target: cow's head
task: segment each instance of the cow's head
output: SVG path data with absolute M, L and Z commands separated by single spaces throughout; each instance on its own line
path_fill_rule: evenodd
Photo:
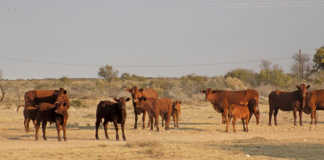
M 128 88 L 127 91 L 130 92 L 133 99 L 134 100 L 135 100 L 143 96 L 143 93 L 144 89 L 143 88 L 139 89 L 135 86 L 136 87 L 130 88 Z
M 301 103 L 301 108 L 304 108 L 306 106 L 307 90 L 309 87 L 310 89 L 310 85 L 307 85 L 303 83 L 299 85 L 296 85 L 298 91 L 299 97 L 300 101 L 301 99 L 302 105 Z
M 201 90 L 201 93 L 205 94 L 205 99 L 206 101 L 210 100 L 212 93 L 212 89 L 210 88 L 205 89 L 207 90 Z
M 67 113 L 68 107 L 67 103 L 63 102 L 57 102 L 59 103 L 55 103 L 55 113 L 62 115 L 65 115 Z
M 118 105 L 122 111 L 126 111 L 126 102 L 127 102 L 131 99 L 129 97 L 125 98 L 124 97 L 120 97 L 119 99 L 115 97 L 114 100 L 115 101 L 120 105 Z
M 147 98 L 143 96 L 141 97 L 137 98 L 139 99 L 134 100 L 134 103 L 136 107 L 141 107 L 139 108 L 143 107 L 143 106 L 147 100 Z

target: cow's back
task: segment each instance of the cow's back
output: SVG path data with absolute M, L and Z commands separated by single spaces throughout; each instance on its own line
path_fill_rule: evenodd
M 157 99 L 154 104 L 154 109 L 157 109 L 161 111 L 159 112 L 167 112 L 172 111 L 172 100 L 168 98 L 159 98 L 161 99 Z
M 269 95 L 269 103 L 270 107 L 273 106 L 279 107 L 283 110 L 289 110 L 296 104 L 294 103 L 299 103 L 299 99 L 297 94 L 295 93 L 297 92 L 286 92 L 278 90 L 274 90 L 276 91 L 272 91 Z
M 143 96 L 147 98 L 151 98 L 156 99 L 158 98 L 158 94 L 154 89 L 150 88 L 147 88 L 143 90 Z

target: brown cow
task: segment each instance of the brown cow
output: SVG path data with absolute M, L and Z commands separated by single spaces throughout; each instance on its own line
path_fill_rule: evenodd
M 217 112 L 222 113 L 222 122 L 227 124 L 226 125 L 226 131 L 228 131 L 229 119 L 228 120 L 229 109 L 229 105 L 234 104 L 240 105 L 243 104 L 247 104 L 248 108 L 249 108 L 250 116 L 249 115 L 250 119 L 253 113 L 255 115 L 257 124 L 259 124 L 260 112 L 258 106 L 258 97 L 259 95 L 257 91 L 251 89 L 239 91 L 235 91 L 217 90 L 212 90 L 210 87 L 205 90 L 200 91 L 205 94 L 205 97 L 206 101 L 210 101 L 213 105 L 214 108 Z
M 307 93 L 306 104 L 305 109 L 304 107 L 304 112 L 308 114 L 311 114 L 311 125 L 315 124 L 315 126 L 317 123 L 317 119 L 316 110 L 324 110 L 324 89 L 320 89 L 322 90 L 316 90 L 310 91 Z M 314 122 L 315 119 L 315 123 Z
M 143 130 L 145 127 L 145 123 L 146 111 L 136 107 L 135 103 L 135 99 L 136 100 L 141 97 L 151 98 L 155 99 L 158 98 L 158 94 L 157 93 L 154 89 L 150 88 L 142 89 L 144 88 L 138 89 L 136 86 L 134 87 L 126 90 L 131 93 L 133 100 L 132 99 L 134 108 L 135 120 L 134 129 L 138 129 L 137 128 L 138 115 L 143 113 L 142 119 L 143 123 Z M 149 122 L 148 125 L 149 127 Z
M 130 100 L 130 98 L 124 98 L 122 97 L 118 99 L 116 98 L 113 99 L 117 102 L 105 101 L 99 101 L 101 102 L 97 105 L 96 118 L 96 131 L 95 135 L 96 139 L 99 139 L 98 133 L 98 129 L 100 125 L 102 118 L 104 118 L 104 123 L 103 123 L 106 139 L 110 139 L 109 138 L 107 131 L 108 122 L 113 122 L 115 127 L 116 133 L 116 140 L 119 140 L 118 127 L 118 123 L 121 124 L 122 133 L 123 139 L 125 142 L 126 138 L 124 131 L 124 128 L 127 114 L 126 113 L 126 102 Z
M 276 126 L 277 124 L 277 117 L 278 111 L 279 109 L 283 111 L 293 111 L 294 117 L 294 124 L 296 127 L 297 121 L 296 123 L 297 115 L 297 111 L 299 112 L 300 124 L 302 127 L 302 113 L 304 106 L 305 108 L 306 100 L 307 90 L 310 86 L 311 85 L 306 86 L 305 84 L 301 84 L 296 86 L 298 90 L 291 92 L 287 92 L 276 90 L 277 91 L 272 91 L 269 95 L 269 126 L 271 126 L 272 115 L 274 114 L 274 121 Z
M 244 105 L 231 104 L 230 107 L 229 115 L 232 119 L 233 132 L 236 132 L 235 125 L 237 119 L 241 119 L 242 121 L 243 127 L 243 131 L 248 132 L 248 123 L 250 118 L 250 114 L 248 106 Z
M 173 119 L 174 123 L 174 128 L 179 128 L 179 124 L 178 123 L 181 113 L 181 101 L 174 101 L 172 104 L 172 111 L 171 115 Z M 164 122 L 166 119 L 167 118 L 166 115 L 161 115 L 162 117 L 162 127 L 164 127 Z
M 66 105 L 68 109 L 70 105 L 69 103 L 69 99 L 67 93 L 67 91 L 62 88 L 58 89 L 60 90 L 34 90 L 28 91 L 26 92 L 24 97 L 25 101 L 24 109 L 23 114 L 24 112 L 24 124 L 26 132 L 30 131 L 29 130 L 29 123 L 32 119 L 35 126 L 36 115 L 39 104 L 44 102 L 54 104 L 58 102 L 61 102 L 66 104 Z M 18 110 L 20 106 L 18 106 L 17 110 L 18 112 Z
M 157 130 L 158 132 L 159 130 L 159 116 L 162 115 L 164 116 L 162 117 L 166 117 L 166 121 L 165 128 L 167 131 L 169 128 L 170 118 L 172 111 L 172 101 L 168 98 L 162 98 L 156 99 L 142 97 L 135 101 L 137 109 L 138 108 L 140 108 L 147 111 L 149 114 L 151 126 L 151 130 L 153 130 L 153 117 L 155 122 L 156 123 L 154 123 Z
M 65 142 L 67 140 L 66 133 L 66 128 L 68 117 L 68 107 L 66 103 L 64 102 L 59 102 L 54 104 L 41 102 L 37 107 L 36 114 L 35 136 L 35 140 L 38 140 L 38 133 L 40 126 L 41 121 L 42 123 L 43 139 L 47 141 L 46 134 L 46 128 L 47 122 L 52 122 L 56 123 L 57 132 L 58 136 L 58 141 L 61 141 L 61 138 L 60 131 L 63 130 L 63 138 Z

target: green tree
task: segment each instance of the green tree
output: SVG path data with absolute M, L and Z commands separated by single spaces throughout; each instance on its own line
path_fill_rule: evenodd
M 237 78 L 246 83 L 248 83 L 254 86 L 258 85 L 257 84 L 256 75 L 256 73 L 251 70 L 245 69 L 235 69 L 231 71 L 226 74 L 225 77 L 226 78 L 228 77 Z
M 317 50 L 314 56 L 313 57 L 314 67 L 313 65 L 313 70 L 316 71 L 324 70 L 324 46 L 320 47 L 322 48 L 317 49 Z
M 115 70 L 112 66 L 108 65 L 106 65 L 104 66 L 99 68 L 98 76 L 103 78 L 109 82 L 110 82 L 115 79 L 118 78 L 118 70 Z

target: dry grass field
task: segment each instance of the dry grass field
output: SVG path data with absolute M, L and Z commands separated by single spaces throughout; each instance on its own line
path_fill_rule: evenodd
M 279 112 L 279 126 L 268 127 L 268 105 L 261 105 L 262 114 L 261 123 L 258 127 L 255 123 L 255 118 L 253 118 L 249 126 L 249 133 L 243 132 L 241 123 L 237 123 L 237 132 L 233 133 L 231 128 L 230 133 L 224 133 L 225 127 L 221 122 L 221 115 L 215 112 L 210 103 L 202 103 L 199 105 L 182 105 L 182 117 L 179 129 L 173 129 L 173 122 L 171 128 L 168 132 L 163 129 L 159 132 L 141 129 L 133 130 L 134 117 L 131 103 L 128 103 L 128 112 L 126 132 L 127 141 L 115 141 L 115 131 L 112 124 L 109 125 L 109 132 L 110 140 L 105 140 L 103 129 L 99 129 L 100 140 L 95 140 L 94 134 L 95 132 L 94 128 L 96 104 L 100 100 L 88 100 L 87 105 L 92 107 L 76 109 L 72 107 L 69 111 L 70 114 L 69 125 L 67 132 L 68 142 L 58 142 L 57 139 L 55 125 L 51 125 L 47 130 L 48 141 L 41 139 L 35 142 L 33 131 L 29 133 L 25 133 L 23 126 L 23 119 L 22 110 L 17 114 L 14 106 L 8 107 L 4 105 L 0 105 L 1 110 L 0 115 L 0 159 L 4 159 L 8 160 L 15 159 L 76 159 L 80 160 L 101 159 L 121 160 L 124 159 L 174 159 L 178 160 L 185 159 L 195 159 L 199 160 L 210 159 L 233 159 L 237 160 L 252 159 L 262 160 L 269 159 L 294 159 L 317 160 L 324 158 L 324 117 L 323 113 L 319 113 L 319 123 L 316 128 L 309 130 L 309 116 L 304 114 L 304 126 L 293 127 L 293 116 L 291 112 Z

